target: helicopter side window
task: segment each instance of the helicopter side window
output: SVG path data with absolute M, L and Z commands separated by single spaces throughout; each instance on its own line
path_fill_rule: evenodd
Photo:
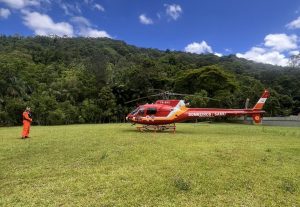
M 138 115 L 139 115 L 143 116 L 144 114 L 144 109 L 143 108 L 138 111 Z
M 152 115 L 156 114 L 157 110 L 156 108 L 148 108 L 147 111 L 147 115 Z

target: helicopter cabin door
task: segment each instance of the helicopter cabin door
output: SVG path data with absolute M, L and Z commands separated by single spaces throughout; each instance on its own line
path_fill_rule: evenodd
M 157 109 L 153 107 L 149 108 L 148 108 L 146 112 L 146 116 L 147 115 L 151 116 L 156 114 L 157 113 Z

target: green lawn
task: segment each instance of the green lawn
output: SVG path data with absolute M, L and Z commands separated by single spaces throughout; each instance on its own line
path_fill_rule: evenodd
M 80 125 L 44 127 L 36 126 L 32 127 L 31 138 L 27 140 L 20 140 L 21 127 L 0 128 L 0 206 L 291 206 L 300 206 L 300 128 L 251 126 L 228 124 L 177 124 L 177 134 L 167 133 L 144 133 L 138 132 L 129 124 L 105 124 L 101 125 Z

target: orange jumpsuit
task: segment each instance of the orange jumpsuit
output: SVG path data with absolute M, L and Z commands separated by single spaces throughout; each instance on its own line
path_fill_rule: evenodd
M 23 125 L 22 138 L 28 138 L 30 130 L 30 127 L 32 120 L 29 115 L 29 112 L 25 111 L 23 113 Z

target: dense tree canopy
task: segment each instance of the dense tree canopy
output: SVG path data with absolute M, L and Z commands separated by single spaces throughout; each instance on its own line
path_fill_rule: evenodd
M 250 105 L 254 104 L 264 88 L 270 88 L 272 96 L 265 106 L 268 116 L 299 114 L 300 110 L 300 70 L 296 67 L 281 67 L 257 63 L 238 58 L 234 55 L 219 57 L 212 54 L 198 55 L 175 51 L 138 48 L 120 41 L 104 38 L 67 38 L 0 36 L 0 125 L 16 125 L 21 123 L 21 113 L 27 105 L 32 107 L 35 124 L 49 125 L 54 124 L 121 122 L 136 103 L 125 104 L 127 101 L 152 94 L 160 90 L 170 90 L 176 92 L 198 95 L 194 96 L 181 97 L 190 101 L 192 106 L 205 107 L 222 107 L 239 108 L 244 106 L 246 98 L 250 98 Z M 144 102 L 154 102 L 155 98 L 150 98 Z

